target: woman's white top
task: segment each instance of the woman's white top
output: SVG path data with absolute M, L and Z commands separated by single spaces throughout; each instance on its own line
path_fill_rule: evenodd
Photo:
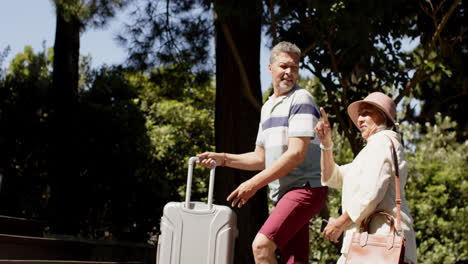
M 384 211 L 394 216 L 396 221 L 396 211 L 395 172 L 392 155 L 390 137 L 395 146 L 397 154 L 400 177 L 401 209 L 401 217 L 402 227 L 406 241 L 405 260 L 417 263 L 417 258 L 415 234 L 412 225 L 413 220 L 410 214 L 404 193 L 404 189 L 407 179 L 407 166 L 400 140 L 400 135 L 393 131 L 389 130 L 384 130 L 370 136 L 367 140 L 367 144 L 359 153 L 351 163 L 341 166 L 335 165 L 331 177 L 325 182 L 321 184 L 337 189 L 342 189 L 342 211 L 347 212 L 354 223 L 344 231 L 344 239 L 341 253 L 347 253 L 349 247 L 353 232 L 358 230 L 362 220 L 374 212 L 379 211 Z M 379 216 L 374 218 L 370 226 L 370 232 L 387 234 L 390 229 L 384 218 Z

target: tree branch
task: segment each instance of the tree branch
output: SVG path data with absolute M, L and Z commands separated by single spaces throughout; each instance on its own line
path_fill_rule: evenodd
M 424 52 L 422 60 L 423 63 L 427 59 L 434 48 L 438 39 L 448 20 L 455 10 L 458 5 L 462 0 L 455 0 L 451 6 L 449 10 L 443 17 L 440 23 L 436 28 L 436 30 L 433 35 L 430 43 L 428 47 Z M 413 76 L 413 77 L 405 87 L 401 93 L 395 98 L 395 104 L 398 104 L 403 98 L 409 94 L 409 93 L 423 77 L 425 74 L 423 70 L 419 69 Z
M 451 6 L 449 10 L 442 19 L 436 30 L 436 31 L 433 36 L 431 43 L 431 51 L 433 47 L 434 45 L 435 47 L 435 41 L 439 38 L 440 34 L 445 26 L 448 20 L 455 10 L 458 5 L 461 1 L 462 0 L 455 0 Z
M 274 12 L 274 0 L 270 0 L 269 3 L 269 9 L 271 20 L 271 34 L 273 37 L 273 46 L 277 44 L 278 43 L 276 25 L 276 18 Z
M 317 76 L 318 75 L 317 72 L 312 69 L 308 64 L 304 64 L 303 67 L 310 71 L 314 76 Z
M 302 56 L 306 56 L 310 51 L 311 50 L 317 46 L 316 43 L 312 43 L 312 44 L 304 48 L 302 52 Z
M 347 82 L 342 78 L 341 77 L 339 73 L 338 64 L 336 60 L 336 57 L 333 50 L 331 46 L 331 41 L 327 39 L 326 43 L 328 51 L 328 52 L 330 56 L 332 67 L 332 72 L 334 73 L 342 87 L 343 90 L 342 95 L 342 101 L 343 105 L 348 105 L 348 97 L 349 83 Z

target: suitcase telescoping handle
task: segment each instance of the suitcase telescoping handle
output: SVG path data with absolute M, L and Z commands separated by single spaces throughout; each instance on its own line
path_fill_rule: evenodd
M 186 197 L 185 206 L 188 210 L 190 207 L 191 187 L 192 183 L 193 173 L 193 168 L 196 161 L 202 160 L 198 157 L 194 156 L 189 159 L 188 173 L 187 178 Z M 212 210 L 213 199 L 214 179 L 215 173 L 216 163 L 215 163 L 210 170 L 209 186 L 208 195 L 208 208 Z

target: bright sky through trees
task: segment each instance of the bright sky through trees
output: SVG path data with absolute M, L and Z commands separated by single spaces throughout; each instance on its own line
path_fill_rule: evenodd
M 0 51 L 9 45 L 11 50 L 4 66 L 6 67 L 14 56 L 18 53 L 23 51 L 24 46 L 28 45 L 32 46 L 35 52 L 42 50 L 44 40 L 46 48 L 54 46 L 55 30 L 55 11 L 52 3 L 48 0 L 8 0 L 3 2 L 0 11 L 0 37 Z M 91 29 L 82 34 L 80 52 L 83 55 L 91 54 L 93 59 L 93 66 L 98 66 L 104 64 L 111 64 L 122 63 L 125 59 L 126 54 L 124 48 L 118 46 L 113 39 L 118 32 L 119 20 L 118 17 L 105 29 Z M 21 15 L 17 14 L 21 11 Z
M 2 51 L 9 45 L 11 49 L 9 55 L 2 66 L 7 67 L 14 56 L 23 50 L 26 45 L 32 46 L 35 52 L 42 50 L 44 41 L 46 49 L 54 45 L 55 25 L 55 11 L 52 4 L 49 0 L 4 0 L 0 9 L 0 51 Z M 126 52 L 124 48 L 119 46 L 114 39 L 116 35 L 120 32 L 120 28 L 123 24 L 125 13 L 111 20 L 110 24 L 104 29 L 90 29 L 82 34 L 80 52 L 83 56 L 91 54 L 94 68 L 104 64 L 110 65 L 124 63 L 126 56 Z M 263 40 L 261 54 L 261 82 L 263 92 L 271 86 L 271 77 L 268 71 L 269 49 Z M 417 41 L 410 43 L 411 42 L 403 43 L 409 49 L 414 47 Z M 310 76 L 310 74 L 302 69 L 301 76 Z M 17 14 L 21 11 L 21 15 Z
M 0 51 L 2 51 L 9 45 L 11 49 L 9 55 L 2 66 L 7 67 L 15 55 L 22 51 L 26 45 L 31 45 L 35 52 L 42 50 L 44 41 L 46 49 L 54 45 L 55 31 L 55 11 L 51 2 L 47 0 L 4 0 L 0 12 Z M 110 24 L 104 29 L 90 29 L 82 34 L 80 52 L 83 55 L 91 54 L 94 68 L 104 64 L 119 64 L 124 62 L 126 57 L 126 52 L 124 48 L 119 46 L 114 39 L 119 32 L 122 25 L 125 14 L 121 15 L 111 20 Z M 268 64 L 269 50 L 263 42 L 261 57 L 261 80 L 263 91 L 270 87 L 271 79 L 268 70 Z M 21 11 L 21 15 L 17 14 Z

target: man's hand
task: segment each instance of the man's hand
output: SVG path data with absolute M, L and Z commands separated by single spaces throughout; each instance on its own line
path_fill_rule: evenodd
M 235 207 L 236 205 L 240 208 L 247 203 L 248 200 L 256 193 L 257 189 L 255 185 L 252 181 L 253 180 L 247 180 L 241 184 L 228 196 L 227 201 L 232 201 L 231 207 Z
M 195 162 L 200 165 L 204 166 L 211 169 L 216 162 L 216 166 L 223 166 L 224 164 L 224 154 L 222 153 L 209 152 L 205 152 L 201 154 L 199 154 L 196 156 L 202 160 L 200 161 Z

